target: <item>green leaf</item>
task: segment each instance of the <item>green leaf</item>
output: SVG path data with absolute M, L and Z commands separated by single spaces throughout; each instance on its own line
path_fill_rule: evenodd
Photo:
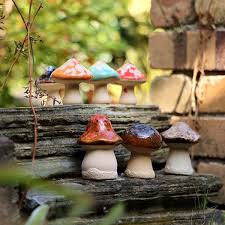
M 110 211 L 103 219 L 98 225 L 112 225 L 117 223 L 119 219 L 123 214 L 125 210 L 123 205 L 121 204 L 117 204 L 117 205 L 113 207 Z
M 41 206 L 40 206 L 33 211 L 26 224 L 24 225 L 44 225 L 46 220 L 49 209 L 49 206 L 45 204 Z

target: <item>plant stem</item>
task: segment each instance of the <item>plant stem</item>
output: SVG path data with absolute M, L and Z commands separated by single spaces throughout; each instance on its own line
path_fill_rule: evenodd
M 33 50 L 31 38 L 31 31 L 32 27 L 31 20 L 31 14 L 33 1 L 31 0 L 30 1 L 29 10 L 27 26 L 28 45 L 28 64 L 29 82 L 29 104 L 31 108 L 33 114 L 34 120 L 34 125 L 33 123 L 34 129 L 34 142 L 32 148 L 32 161 L 34 164 L 36 153 L 37 141 L 38 137 L 38 133 L 37 129 L 38 125 L 37 117 L 34 106 L 33 105 L 32 99 L 33 81 L 32 76 L 33 78 L 33 71 L 34 63 Z

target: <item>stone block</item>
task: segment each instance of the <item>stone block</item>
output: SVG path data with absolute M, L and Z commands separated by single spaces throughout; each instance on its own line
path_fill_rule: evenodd
M 210 113 L 225 113 L 225 75 L 218 75 L 216 76 L 201 76 L 201 77 L 198 84 L 196 95 L 198 99 L 199 103 L 199 112 Z
M 151 103 L 158 106 L 162 112 L 169 113 L 185 113 L 189 112 L 190 107 L 191 87 L 191 80 L 189 77 L 182 74 L 176 74 L 178 75 L 164 76 L 160 76 L 153 80 L 150 93 Z
M 186 122 L 195 130 L 201 135 L 201 138 L 199 142 L 192 147 L 192 156 L 196 156 L 225 159 L 225 116 L 200 116 L 197 121 L 193 119 L 186 117 L 182 117 L 174 116 L 170 119 L 172 124 L 176 122 L 177 121 L 181 121 Z
M 225 0 L 195 0 L 195 10 L 198 16 L 198 19 L 201 24 L 205 26 L 210 26 L 212 27 L 214 25 L 225 25 Z
M 194 0 L 152 0 L 151 11 L 150 16 L 151 14 L 151 21 L 154 27 L 171 27 L 178 26 L 184 24 L 189 24 L 195 21 L 196 17 L 196 14 L 194 8 Z
M 203 42 L 203 38 L 205 40 L 204 49 L 205 60 L 204 63 L 204 70 L 213 71 L 225 71 L 225 28 L 221 28 L 216 30 L 205 30 L 191 29 L 191 30 L 176 32 L 178 31 L 157 32 L 153 33 L 150 37 L 149 43 L 150 51 L 150 64 L 152 68 L 162 69 L 183 70 L 193 70 L 194 66 L 200 47 Z
M 220 178 L 224 185 L 220 191 L 219 196 L 212 199 L 212 201 L 218 204 L 225 204 L 225 161 L 223 162 L 215 162 L 211 161 L 213 162 L 200 162 L 197 167 L 197 172 L 200 173 L 208 174 L 217 176 Z

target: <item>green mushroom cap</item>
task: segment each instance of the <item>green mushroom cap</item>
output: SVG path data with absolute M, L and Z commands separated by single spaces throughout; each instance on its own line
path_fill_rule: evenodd
M 115 70 L 105 63 L 106 62 L 99 61 L 92 65 L 89 69 L 93 76 L 92 80 L 95 81 L 97 81 L 105 79 L 119 79 L 119 75 L 116 70 Z

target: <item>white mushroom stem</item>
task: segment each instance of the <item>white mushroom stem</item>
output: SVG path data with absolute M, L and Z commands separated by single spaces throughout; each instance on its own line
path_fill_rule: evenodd
M 122 91 L 120 99 L 120 104 L 133 104 L 135 105 L 137 101 L 136 98 L 135 94 L 134 93 L 134 86 L 127 86 L 123 84 L 122 87 Z
M 53 106 L 62 105 L 62 101 L 59 93 L 59 90 L 55 91 L 57 90 L 53 91 L 48 91 L 48 96 L 46 101 L 45 106 Z
M 108 104 L 112 102 L 110 101 L 112 101 L 110 96 L 109 95 L 107 87 L 107 84 L 95 84 L 95 86 L 92 102 L 94 104 Z
M 155 173 L 152 166 L 151 158 L 149 154 L 143 154 L 131 153 L 131 156 L 128 162 L 127 169 L 126 167 L 125 173 L 128 177 L 147 178 L 155 178 Z
M 64 88 L 65 87 L 61 84 L 57 83 L 41 83 L 37 85 L 43 90 L 43 91 L 47 93 L 48 96 L 47 97 L 45 105 L 46 106 L 62 105 L 62 100 L 59 93 L 59 90 Z
M 176 150 L 175 149 L 171 149 L 166 164 L 165 168 L 165 172 L 171 174 L 190 175 L 194 174 L 194 170 L 192 166 L 190 156 L 188 150 L 184 150 L 180 149 Z
M 117 162 L 113 149 L 114 149 L 114 145 L 93 145 L 87 146 L 88 145 L 82 147 L 87 151 L 83 160 L 82 165 L 82 177 L 86 179 L 102 180 L 109 179 L 115 179 L 118 177 L 117 170 Z
M 83 103 L 83 102 L 79 89 L 79 84 L 77 83 L 73 84 L 65 84 L 65 92 L 63 100 L 63 104 L 66 105 L 70 105 L 79 104 Z

